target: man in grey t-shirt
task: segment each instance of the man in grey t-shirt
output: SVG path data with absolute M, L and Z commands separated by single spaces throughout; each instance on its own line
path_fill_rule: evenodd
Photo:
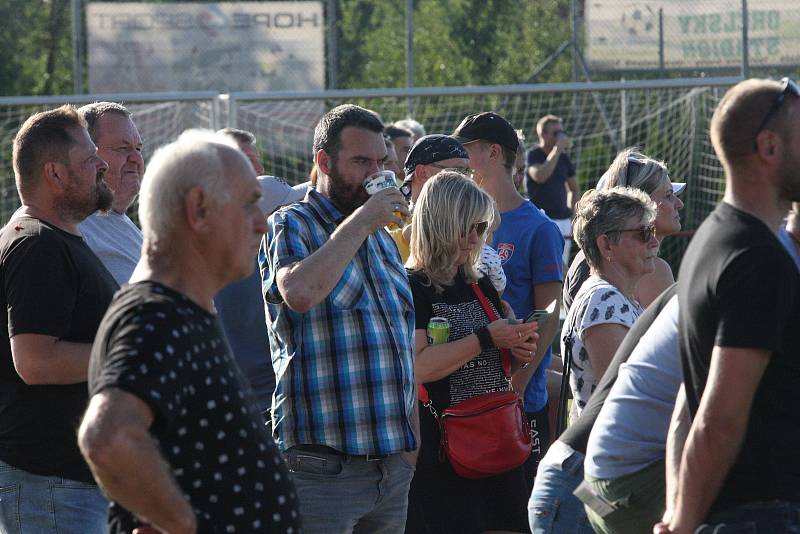
M 142 242 L 142 233 L 125 213 L 138 194 L 144 168 L 141 137 L 129 111 L 122 105 L 111 102 L 99 102 L 80 107 L 78 112 L 86 120 L 90 136 L 97 147 L 97 155 L 109 164 L 104 180 L 115 194 L 111 209 L 107 213 L 95 212 L 80 224 L 80 231 L 89 246 L 120 285 L 127 283 L 140 257 Z
M 673 296 L 640 339 L 627 361 L 619 366 L 618 375 L 593 426 L 588 442 L 584 466 L 586 479 L 592 490 L 600 498 L 615 503 L 615 511 L 610 515 L 587 500 L 587 514 L 596 531 L 620 533 L 648 531 L 664 512 L 665 498 L 665 477 L 664 458 L 668 428 L 681 380 L 678 340 L 678 297 Z M 624 495 L 637 495 L 635 500 L 626 501 Z

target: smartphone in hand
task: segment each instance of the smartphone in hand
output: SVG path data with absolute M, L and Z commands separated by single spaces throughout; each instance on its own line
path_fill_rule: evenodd
M 540 324 L 545 321 L 555 312 L 557 302 L 555 299 L 544 309 L 535 309 L 526 317 L 525 322 L 527 323 L 532 322 L 536 322 Z

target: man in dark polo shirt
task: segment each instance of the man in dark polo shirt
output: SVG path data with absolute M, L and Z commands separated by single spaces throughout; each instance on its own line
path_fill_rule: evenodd
M 96 210 L 109 210 L 113 195 L 102 179 L 108 165 L 100 158 L 80 116 L 72 106 L 67 106 L 33 115 L 22 125 L 13 142 L 13 161 L 16 184 L 23 205 L 0 232 L 0 264 L 3 316 L 9 336 L 0 340 L 0 532 L 17 532 L 95 534 L 105 532 L 107 501 L 99 491 L 79 452 L 75 431 L 87 404 L 87 371 L 91 345 L 101 319 L 118 285 L 78 232 L 78 224 Z
M 526 191 L 531 201 L 556 223 L 565 239 L 565 245 L 563 255 L 564 265 L 568 265 L 571 242 L 571 220 L 574 208 L 580 196 L 580 191 L 576 176 L 575 168 L 566 152 L 572 143 L 565 133 L 561 119 L 553 115 L 546 115 L 537 122 L 537 134 L 539 138 L 539 144 L 530 149 L 527 154 L 527 174 L 525 182 Z

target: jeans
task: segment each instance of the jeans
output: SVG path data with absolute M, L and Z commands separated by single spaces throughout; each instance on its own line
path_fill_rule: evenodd
M 360 456 L 353 456 L 323 452 L 310 452 L 294 446 L 283 453 L 297 491 L 303 525 L 305 534 L 326 533 L 348 533 L 403 534 L 407 512 L 409 487 L 415 470 L 399 453 L 375 460 Z
M 534 486 L 528 505 L 529 524 L 533 534 L 593 534 L 593 530 L 588 520 L 582 502 L 572 494 L 584 478 L 583 465 L 585 456 L 557 439 L 551 446 L 539 465 Z
M 0 532 L 7 534 L 33 533 L 38 534 L 99 534 L 107 532 L 108 510 L 108 502 L 96 485 L 62 478 L 37 475 L 20 470 L 0 461 Z
M 766 534 L 789 533 L 800 533 L 800 502 L 772 501 L 746 504 L 739 507 L 712 515 L 707 523 L 696 529 L 695 534 Z

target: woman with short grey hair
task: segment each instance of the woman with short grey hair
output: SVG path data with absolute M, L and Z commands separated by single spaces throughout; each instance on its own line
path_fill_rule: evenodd
M 659 245 L 655 232 L 656 204 L 640 189 L 624 187 L 615 187 L 601 191 L 589 190 L 577 204 L 573 228 L 573 236 L 585 255 L 590 268 L 590 277 L 583 283 L 567 316 L 562 333 L 562 354 L 572 353 L 570 383 L 574 400 L 570 416 L 572 420 L 579 415 L 606 369 L 621 341 L 642 310 L 635 296 L 638 283 L 645 274 L 652 273 Z
M 570 352 L 571 385 L 575 399 L 573 406 L 574 412 L 582 411 L 625 335 L 642 310 L 636 297 L 638 285 L 654 268 L 659 243 L 655 236 L 661 215 L 682 206 L 679 200 L 670 206 L 656 205 L 651 192 L 638 188 L 612 187 L 588 191 L 577 205 L 573 233 L 576 241 L 582 249 L 580 255 L 589 272 L 580 281 L 581 285 L 569 310 L 562 334 L 562 355 L 569 344 Z M 588 412 L 554 442 L 539 465 L 534 487 L 528 505 L 530 527 L 533 534 L 551 534 L 565 532 L 588 534 L 593 533 L 582 502 L 572 493 L 583 480 L 586 444 L 596 413 Z M 648 172 L 635 173 L 634 185 L 641 185 L 640 178 L 656 174 L 661 187 L 672 186 L 661 166 L 653 165 Z M 618 176 L 629 166 L 628 155 L 624 153 L 616 162 L 625 164 L 610 168 L 607 174 Z

